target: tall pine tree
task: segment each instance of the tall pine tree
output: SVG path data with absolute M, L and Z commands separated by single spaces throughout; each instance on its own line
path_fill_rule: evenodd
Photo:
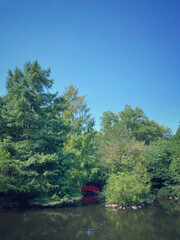
M 3 138 L 0 143 L 0 147 L 3 152 L 3 159 L 8 159 L 8 161 L 0 160 L 0 169 L 6 163 L 8 171 L 4 171 L 0 170 L 1 177 L 4 176 L 4 182 L 0 191 L 15 197 L 22 198 L 32 198 L 44 196 L 56 196 L 63 197 L 70 192 L 70 179 L 67 171 L 70 166 L 70 159 L 68 153 L 62 154 L 62 148 L 66 139 L 67 132 L 67 128 L 61 116 L 64 111 L 66 106 L 66 102 L 63 98 L 49 92 L 54 80 L 49 78 L 50 74 L 50 69 L 44 70 L 41 68 L 37 61 L 32 63 L 26 62 L 23 73 L 20 69 L 16 68 L 14 72 L 9 71 L 6 86 L 8 91 L 1 105 L 1 115 L 0 119 L 1 127 L 1 134 L 3 131 Z

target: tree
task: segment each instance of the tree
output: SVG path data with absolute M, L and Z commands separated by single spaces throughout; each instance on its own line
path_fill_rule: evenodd
M 169 128 L 165 128 L 165 127 L 158 124 L 154 121 L 153 120 L 149 120 L 145 114 L 144 114 L 143 110 L 137 107 L 133 110 L 129 105 L 126 105 L 123 111 L 119 112 L 119 117 L 120 115 L 121 120 L 126 126 L 129 130 L 130 129 L 133 135 L 136 139 L 138 141 L 144 141 L 147 145 L 154 141 L 158 140 L 160 138 L 166 137 L 170 136 L 171 131 Z
M 4 152 L 6 151 L 1 150 L 0 153 L 0 193 L 6 193 L 12 190 L 12 188 L 15 192 L 16 188 L 15 189 L 16 178 L 12 176 L 16 174 L 14 173 L 19 171 L 18 170 L 14 164 L 10 157 L 10 153 Z
M 136 107 L 135 109 L 131 109 L 133 108 L 127 104 L 122 112 L 121 110 L 118 115 L 113 113 L 110 111 L 104 112 L 102 117 L 101 118 L 101 131 L 103 134 L 108 131 L 108 129 L 112 127 L 115 123 L 122 122 L 131 133 L 132 137 L 133 135 L 137 141 L 145 142 L 146 145 L 149 145 L 151 141 L 152 142 L 157 140 L 161 138 L 167 138 L 171 136 L 171 131 L 170 129 L 160 125 L 154 121 L 153 120 L 149 120 L 141 108 Z
M 175 135 L 175 136 L 172 137 L 172 160 L 170 168 L 171 173 L 174 178 L 179 177 L 180 175 L 180 127 L 179 127 Z
M 104 133 L 108 131 L 114 124 L 119 122 L 119 117 L 118 115 L 111 112 L 111 111 L 108 111 L 104 112 L 102 117 L 100 118 L 101 120 L 101 131 Z
M 95 140 L 96 132 L 94 129 L 94 120 L 91 116 L 90 111 L 85 101 L 85 96 L 79 96 L 78 89 L 71 84 L 66 90 L 63 96 L 68 104 L 68 108 L 63 113 L 63 118 L 67 125 L 71 126 L 71 129 L 67 136 L 67 141 L 64 146 L 64 152 L 69 152 L 74 153 L 73 161 L 74 165 L 71 169 L 71 174 L 72 178 L 76 180 L 80 186 L 96 178 L 98 173 L 97 163 L 94 157 L 94 153 L 96 149 L 94 142 Z
M 142 153 L 146 148 L 145 144 L 141 141 L 137 141 L 134 135 L 133 130 L 134 132 L 133 126 L 123 119 L 119 120 L 117 115 L 113 115 L 109 113 L 103 115 L 102 121 L 105 127 L 101 130 L 101 132 L 99 139 L 100 142 L 99 153 L 101 168 L 105 172 L 105 176 L 107 183 L 105 187 L 104 194 L 107 202 L 112 203 L 117 203 L 122 205 L 131 204 L 135 204 L 140 203 L 144 201 L 149 201 L 150 193 L 150 179 L 148 175 L 147 170 L 144 166 L 144 158 Z
M 171 155 L 172 149 L 172 144 L 170 140 L 164 139 L 159 139 L 159 140 L 150 144 L 146 149 L 144 153 L 145 161 L 144 163 L 147 169 L 151 179 L 153 190 L 156 192 L 167 185 L 169 189 L 170 183 L 172 183 L 172 177 L 169 168 L 171 164 L 172 160 L 172 153 Z
M 8 93 L 3 100 L 3 108 L 1 108 L 1 117 L 6 130 L 4 134 L 3 139 L 0 143 L 1 151 L 9 152 L 11 164 L 15 166 L 16 171 L 12 171 L 10 176 L 16 179 L 13 188 L 9 190 L 17 197 L 19 196 L 27 198 L 32 198 L 42 196 L 50 196 L 57 194 L 61 197 L 67 194 L 67 181 L 70 181 L 67 175 L 67 169 L 71 167 L 71 161 L 68 154 L 63 154 L 62 150 L 67 134 L 67 128 L 62 118 L 62 114 L 66 106 L 65 100 L 56 94 L 52 94 L 48 92 L 53 83 L 53 79 L 49 79 L 50 73 L 50 69 L 44 70 L 41 68 L 37 61 L 33 62 L 34 63 L 26 62 L 23 73 L 19 68 L 16 68 L 14 72 L 9 71 L 6 85 Z M 7 193 L 7 189 L 1 190 Z
M 101 143 L 99 151 L 99 153 L 102 165 L 106 168 L 106 172 L 112 173 L 131 171 L 137 163 L 141 158 L 140 153 L 145 147 L 144 148 L 144 143 L 137 142 L 133 137 L 132 139 L 130 132 L 125 125 L 121 122 L 115 124 L 110 128 L 109 128 L 107 133 L 102 136 L 101 137 Z
M 1 96 L 0 98 L 0 140 L 1 142 L 3 138 L 6 131 L 6 125 L 4 120 L 2 116 L 2 112 L 4 104 L 4 100 Z
M 173 192 L 172 194 L 177 196 L 180 197 L 180 127 L 179 127 L 175 135 L 175 136 L 172 137 L 172 149 L 171 155 L 172 153 L 172 160 L 169 169 L 171 176 L 173 179 L 173 185 L 172 183 Z

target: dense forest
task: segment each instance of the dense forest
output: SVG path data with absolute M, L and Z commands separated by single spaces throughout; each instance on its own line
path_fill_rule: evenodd
M 142 109 L 137 107 L 134 109 L 127 104 L 118 114 L 110 111 L 104 112 L 101 118 L 101 128 L 98 132 L 95 128 L 95 121 L 91 115 L 84 96 L 79 96 L 78 89 L 71 85 L 65 89 L 63 95 L 53 94 L 50 91 L 54 81 L 50 78 L 50 69 L 45 70 L 36 62 L 26 62 L 23 72 L 17 68 L 13 72 L 9 70 L 6 84 L 7 92 L 6 96 L 0 97 L 0 198 L 8 201 L 31 202 L 35 201 L 42 202 L 51 202 L 74 198 L 80 195 L 80 187 L 90 183 L 95 186 L 101 187 L 103 196 L 108 203 L 133 204 L 151 201 L 157 196 L 175 196 L 180 197 L 180 126 L 173 136 L 170 129 L 160 125 L 146 116 Z

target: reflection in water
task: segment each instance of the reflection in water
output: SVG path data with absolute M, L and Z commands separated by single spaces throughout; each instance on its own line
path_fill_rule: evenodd
M 15 211 L 0 213 L 0 240 L 69 240 L 78 239 L 82 240 L 86 239 L 107 240 L 167 240 L 180 240 L 180 224 L 179 211 L 180 207 L 179 204 L 172 201 L 161 201 L 161 205 L 157 207 L 149 207 L 135 211 L 133 210 L 120 210 L 113 212 L 112 210 L 101 205 L 85 205 L 81 207 L 73 208 L 52 209 L 38 210 Z
M 83 203 L 97 203 L 99 200 L 98 196 L 93 196 L 91 197 L 82 197 L 81 200 Z

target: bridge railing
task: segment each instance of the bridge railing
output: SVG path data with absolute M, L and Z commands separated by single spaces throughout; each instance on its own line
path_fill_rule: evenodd
M 93 192 L 100 191 L 100 188 L 99 188 L 89 185 L 85 186 L 84 185 L 81 189 L 82 193 L 84 191 L 92 191 Z

